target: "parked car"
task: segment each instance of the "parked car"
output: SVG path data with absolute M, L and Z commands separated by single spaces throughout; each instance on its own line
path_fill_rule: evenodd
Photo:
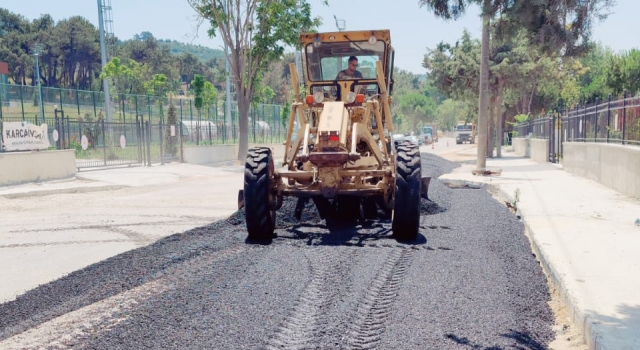
M 405 138 L 404 139 L 409 141 L 415 144 L 422 145 L 422 139 L 417 136 L 413 135 L 409 135 L 411 136 L 405 136 Z
M 392 139 L 394 143 L 396 148 L 397 148 L 399 143 L 403 141 L 405 139 L 405 135 L 403 134 L 393 134 L 392 137 Z

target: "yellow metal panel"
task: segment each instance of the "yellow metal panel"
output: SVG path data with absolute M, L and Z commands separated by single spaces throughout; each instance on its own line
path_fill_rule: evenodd
M 342 136 L 343 125 L 347 125 L 344 122 L 346 110 L 344 106 L 344 102 L 325 102 L 321 115 L 318 127 L 318 133 L 320 134 L 324 133 L 337 132 Z M 347 121 L 348 119 L 348 113 L 347 115 Z
M 293 86 L 294 96 L 294 100 L 295 102 L 299 102 L 300 96 L 300 92 L 299 79 L 295 65 L 295 63 L 290 63 L 289 66 L 292 84 Z
M 301 42 L 305 44 L 313 42 L 317 36 L 324 42 L 338 42 L 361 41 L 367 41 L 373 34 L 377 40 L 384 41 L 390 44 L 390 31 L 387 29 L 378 29 L 376 30 L 348 31 L 336 32 L 312 33 L 301 33 L 300 38 Z

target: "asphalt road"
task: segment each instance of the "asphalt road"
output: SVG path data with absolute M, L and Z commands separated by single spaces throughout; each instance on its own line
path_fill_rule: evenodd
M 287 201 L 278 213 L 277 238 L 269 245 L 247 244 L 242 211 L 228 218 L 162 239 L 154 243 L 110 258 L 30 291 L 14 300 L 0 305 L 0 349 L 41 348 L 116 349 L 147 348 L 270 349 L 545 349 L 554 337 L 554 317 L 548 305 L 550 297 L 542 270 L 532 253 L 521 222 L 483 189 L 452 189 L 432 180 L 429 195 L 432 201 L 423 201 L 420 236 L 411 244 L 401 244 L 391 238 L 390 222 L 380 221 L 327 227 L 311 206 L 306 207 L 301 223 L 293 219 L 294 201 Z M 422 160 L 424 173 L 434 176 L 451 171 L 457 165 L 424 151 Z

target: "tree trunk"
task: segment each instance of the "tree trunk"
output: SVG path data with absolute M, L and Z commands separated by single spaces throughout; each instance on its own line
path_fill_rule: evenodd
M 484 0 L 483 9 L 482 47 L 481 52 L 480 82 L 479 89 L 478 133 L 477 161 L 476 170 L 483 173 L 486 169 L 486 155 L 488 123 L 487 112 L 488 81 L 489 61 L 489 39 L 490 11 L 491 0 Z
M 489 106 L 489 125 L 487 143 L 487 157 L 492 158 L 493 156 L 494 143 L 495 129 L 495 106 L 496 100 L 495 96 L 491 96 Z
M 240 161 L 245 161 L 248 150 L 248 135 L 249 137 L 248 128 L 249 124 L 248 120 L 250 104 L 249 98 L 243 94 L 236 94 L 237 98 L 238 111 L 239 127 L 239 141 L 238 154 L 237 159 Z
M 537 86 L 537 82 L 535 81 L 534 81 L 530 97 L 528 101 L 528 105 L 527 108 L 528 114 L 531 110 L 531 107 L 532 101 L 535 95 Z
M 498 91 L 496 99 L 497 124 L 497 134 L 496 155 L 497 159 L 502 157 L 501 152 L 501 148 L 504 139 L 503 135 L 503 131 L 504 117 L 502 110 L 502 102 L 503 84 L 503 80 L 500 76 L 498 79 Z

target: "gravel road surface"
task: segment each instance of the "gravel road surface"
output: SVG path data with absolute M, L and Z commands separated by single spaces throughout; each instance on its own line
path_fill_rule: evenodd
M 0 305 L 0 349 L 46 348 L 57 349 L 131 349 L 135 348 L 198 349 L 546 349 L 554 337 L 554 317 L 548 305 L 550 298 L 544 274 L 532 253 L 521 222 L 484 189 L 450 188 L 435 180 L 430 185 L 429 196 L 432 201 L 423 200 L 420 235 L 414 243 L 403 244 L 391 239 L 390 221 L 361 222 L 356 225 L 324 224 L 311 204 L 307 206 L 299 223 L 293 218 L 295 202 L 288 199 L 278 212 L 277 237 L 270 245 L 245 243 L 246 231 L 241 210 L 227 219 L 162 239 L 152 244 L 110 258 L 30 291 L 14 300 Z M 457 165 L 432 154 L 422 154 L 423 173 L 434 177 L 451 171 Z

